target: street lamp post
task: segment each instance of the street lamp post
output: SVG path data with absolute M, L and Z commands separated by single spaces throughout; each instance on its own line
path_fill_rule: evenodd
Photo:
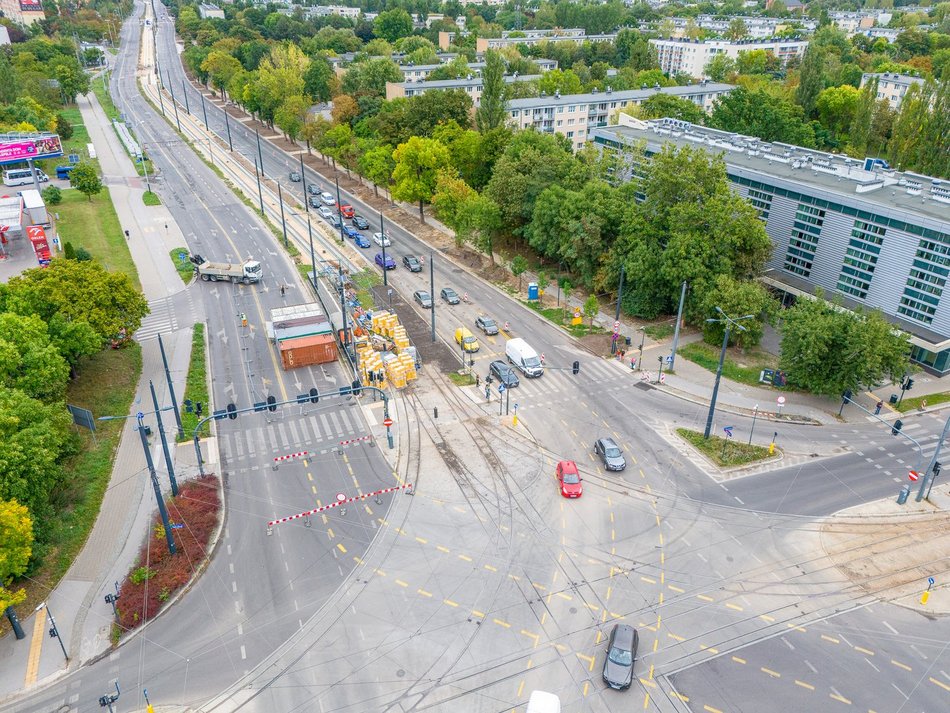
M 45 608 L 48 613 L 50 621 L 50 626 L 49 633 L 50 637 L 58 639 L 63 655 L 68 665 L 69 660 L 70 660 L 63 641 L 57 626 L 52 612 L 47 602 L 42 602 L 36 607 L 35 612 L 39 612 Z
M 744 327 L 738 322 L 752 318 L 756 315 L 746 315 L 737 319 L 733 319 L 726 315 L 718 305 L 715 309 L 722 316 L 719 318 L 711 318 L 706 320 L 707 323 L 712 323 L 725 322 L 726 326 L 724 333 L 724 338 L 717 370 L 704 433 L 704 439 L 709 439 L 711 430 L 713 419 L 721 378 L 726 350 L 731 329 L 734 326 L 741 331 L 746 331 Z
M 160 438 L 169 478 L 173 497 L 178 495 L 178 485 L 175 475 L 173 462 L 171 458 L 169 450 L 160 410 L 153 382 L 150 379 L 149 384 L 159 431 Z

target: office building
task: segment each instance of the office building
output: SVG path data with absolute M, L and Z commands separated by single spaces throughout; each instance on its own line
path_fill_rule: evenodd
M 606 126 L 614 115 L 627 106 L 641 104 L 657 93 L 670 94 L 693 102 L 708 112 L 712 109 L 713 101 L 733 89 L 734 85 L 703 82 L 695 85 L 667 87 L 656 87 L 632 90 L 613 91 L 609 88 L 605 91 L 580 94 L 545 96 L 512 100 L 507 105 L 510 125 L 520 129 L 533 128 L 543 132 L 562 134 L 572 141 L 575 150 L 580 149 L 588 141 L 590 131 L 597 127 Z
M 737 41 L 721 40 L 696 41 L 688 39 L 649 39 L 650 44 L 657 50 L 659 67 L 665 74 L 683 74 L 697 79 L 705 76 L 705 68 L 715 55 L 724 54 L 733 59 L 738 59 L 740 53 L 761 50 L 771 53 L 784 63 L 792 57 L 801 57 L 808 43 L 804 40 L 789 39 L 743 40 Z
M 862 76 L 861 87 L 873 78 L 878 80 L 877 98 L 887 100 L 891 108 L 895 110 L 899 109 L 904 96 L 911 86 L 924 83 L 924 79 L 920 77 L 895 73 L 867 73 Z
M 846 307 L 876 309 L 911 336 L 912 359 L 934 374 L 950 374 L 950 290 L 946 289 L 950 269 L 950 187 L 947 182 L 907 172 L 897 172 L 871 159 L 864 161 L 696 126 L 670 119 L 641 122 L 622 115 L 620 125 L 593 129 L 592 140 L 604 150 L 629 151 L 632 146 L 642 146 L 647 156 L 657 153 L 665 142 L 722 153 L 733 188 L 757 209 L 774 246 L 763 281 L 783 297 L 811 295 L 820 287 L 828 298 L 837 296 Z

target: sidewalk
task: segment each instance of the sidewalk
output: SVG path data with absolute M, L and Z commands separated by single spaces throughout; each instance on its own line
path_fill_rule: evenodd
M 84 547 L 60 583 L 47 596 L 48 609 L 21 620 L 26 638 L 17 642 L 12 632 L 0 640 L 0 700 L 11 698 L 20 691 L 49 682 L 109 649 L 112 612 L 103 595 L 115 592 L 114 582 L 121 581 L 135 560 L 155 504 L 139 436 L 132 418 L 125 428 L 115 458 L 112 476 L 94 527 Z M 108 187 L 122 228 L 131 231 L 129 245 L 147 301 L 159 300 L 186 289 L 169 258 L 169 250 L 185 244 L 181 231 L 165 206 L 145 206 L 142 197 L 145 187 L 93 93 L 77 101 L 102 167 L 104 184 Z M 148 381 L 153 380 L 161 407 L 169 405 L 170 398 L 156 339 L 142 343 L 143 368 L 131 414 L 153 411 Z M 191 326 L 163 336 L 176 393 L 181 398 L 190 361 Z M 172 412 L 165 412 L 163 419 L 178 480 L 182 481 L 197 472 L 190 444 L 175 448 L 176 425 Z M 167 492 L 169 480 L 157 433 L 155 415 L 145 417 L 155 434 L 150 445 L 160 484 Z M 48 637 L 48 610 L 52 612 L 70 660 L 67 667 L 60 647 Z M 5 268 L 20 264 L 23 270 L 34 266 L 31 254 L 15 262 L 5 261 Z

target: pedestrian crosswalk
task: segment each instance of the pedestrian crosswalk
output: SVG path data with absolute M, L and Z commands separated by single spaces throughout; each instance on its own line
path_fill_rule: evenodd
M 176 331 L 182 326 L 190 326 L 198 321 L 195 307 L 190 291 L 186 290 L 171 296 L 149 302 L 150 313 L 143 319 L 139 329 L 134 335 L 135 340 L 140 342 L 153 338 L 157 335 Z
M 629 368 L 624 369 L 619 362 L 600 359 L 589 359 L 582 361 L 580 373 L 576 376 L 571 371 L 570 362 L 566 362 L 563 368 L 551 368 L 550 358 L 543 374 L 540 378 L 528 378 L 520 372 L 516 372 L 521 383 L 511 391 L 511 400 L 518 396 L 537 402 L 539 399 L 576 398 L 578 388 L 586 390 L 593 386 L 607 384 L 616 384 L 621 379 L 636 378 L 635 374 L 631 376 Z M 489 361 L 480 365 L 476 363 L 476 371 L 484 381 Z M 497 381 L 492 382 L 492 390 L 497 398 Z
M 320 455 L 337 448 L 341 441 L 365 435 L 365 428 L 356 409 L 347 407 L 328 409 L 302 409 L 295 415 L 293 407 L 284 407 L 285 412 L 278 416 L 251 414 L 242 417 L 243 428 L 227 429 L 223 426 L 224 433 L 219 434 L 222 444 L 222 455 L 232 462 L 248 461 L 250 470 L 271 466 L 274 457 L 306 449 L 311 455 Z M 261 419 L 257 424 L 252 424 L 255 419 Z

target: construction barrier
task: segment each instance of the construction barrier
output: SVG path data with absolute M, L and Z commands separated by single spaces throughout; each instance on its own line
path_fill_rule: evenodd
M 357 502 L 370 498 L 402 490 L 409 489 L 411 494 L 412 483 L 407 483 L 402 485 L 383 489 L 357 496 L 337 501 L 311 510 L 275 520 L 267 523 L 267 534 L 271 536 L 273 527 L 272 526 L 303 518 L 308 518 L 312 515 L 327 511 L 350 503 Z

